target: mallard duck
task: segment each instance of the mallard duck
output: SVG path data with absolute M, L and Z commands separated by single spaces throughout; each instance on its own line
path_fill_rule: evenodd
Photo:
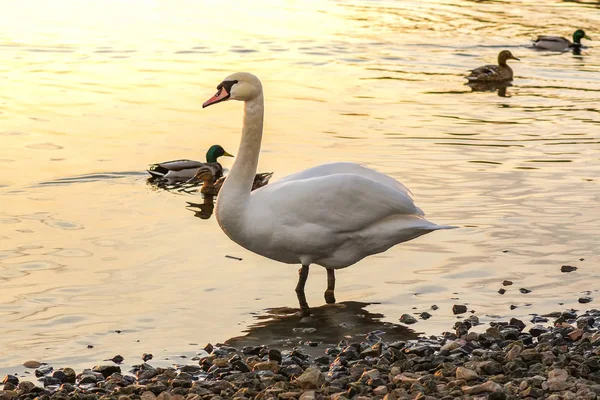
M 534 41 L 533 46 L 540 49 L 550 50 L 557 51 L 563 51 L 567 50 L 571 48 L 581 48 L 581 39 L 591 40 L 591 38 L 587 36 L 584 30 L 578 29 L 573 34 L 573 43 L 567 39 L 563 37 L 553 36 L 540 36 Z
M 507 64 L 507 60 L 512 59 L 520 61 L 519 59 L 512 55 L 510 51 L 504 50 L 498 54 L 498 65 L 487 65 L 471 70 L 471 74 L 466 77 L 470 82 L 496 82 L 509 81 L 513 79 L 513 71 Z
M 203 181 L 203 184 L 200 190 L 201 193 L 208 195 L 217 196 L 227 177 L 222 177 L 213 182 L 210 178 L 211 175 L 203 168 L 200 168 L 196 174 L 192 178 L 187 181 L 187 183 L 193 183 Z M 258 173 L 255 175 L 251 190 L 253 191 L 266 185 L 267 185 L 273 174 L 272 172 L 270 173 Z
M 202 173 L 212 175 L 212 182 L 223 176 L 223 168 L 216 160 L 222 156 L 232 157 L 234 156 L 227 152 L 219 145 L 213 145 L 208 150 L 206 154 L 206 163 L 190 160 L 175 160 L 151 165 L 147 171 L 154 177 L 158 178 L 179 179 L 189 179 L 193 177 L 200 168 L 204 168 Z M 206 180 L 210 178 L 205 176 Z

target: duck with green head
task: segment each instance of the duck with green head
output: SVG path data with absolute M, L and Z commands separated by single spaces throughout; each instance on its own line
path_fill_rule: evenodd
M 184 159 L 164 162 L 150 165 L 148 171 L 154 178 L 163 178 L 179 180 L 186 180 L 191 178 L 202 168 L 205 174 L 205 179 L 212 179 L 212 183 L 223 176 L 223 169 L 221 165 L 217 160 L 220 156 L 233 157 L 233 155 L 224 150 L 222 146 L 218 145 L 213 145 L 208 150 L 206 154 L 206 163 L 202 162 Z
M 582 47 L 581 40 L 582 39 L 592 40 L 587 36 L 584 30 L 578 28 L 573 34 L 573 42 L 571 42 L 567 39 L 563 37 L 555 36 L 540 36 L 534 41 L 533 45 L 535 48 L 547 50 L 558 51 L 565 51 L 571 49 L 578 49 Z
M 500 82 L 511 81 L 513 78 L 513 70 L 507 65 L 507 60 L 512 59 L 520 61 L 519 59 L 513 56 L 511 52 L 507 50 L 502 50 L 498 56 L 498 65 L 487 65 L 471 70 L 471 74 L 465 77 L 470 82 Z

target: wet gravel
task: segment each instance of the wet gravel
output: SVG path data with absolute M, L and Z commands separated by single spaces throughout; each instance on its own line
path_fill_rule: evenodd
M 26 399 L 49 400 L 181 400 L 220 399 L 387 399 L 447 400 L 454 399 L 517 399 L 584 400 L 600 398 L 600 310 L 591 310 L 583 313 L 568 310 L 531 318 L 532 328 L 526 329 L 526 322 L 513 318 L 506 322 L 492 322 L 483 332 L 477 333 L 471 329 L 480 322 L 474 314 L 456 323 L 452 331 L 439 336 L 423 337 L 413 340 L 387 342 L 383 331 L 367 332 L 360 342 L 343 340 L 335 346 L 324 348 L 316 355 L 309 355 L 301 347 L 283 350 L 260 345 L 239 348 L 223 345 L 206 345 L 200 356 L 187 360 L 188 364 L 162 368 L 143 362 L 126 371 L 112 361 L 76 373 L 72 368 L 55 368 L 35 361 L 29 361 L 23 364 L 33 369 L 38 380 L 31 381 L 32 375 L 8 375 L 4 377 L 0 400 Z M 151 361 L 151 355 L 143 354 L 144 361 Z M 118 355 L 115 361 L 123 361 Z

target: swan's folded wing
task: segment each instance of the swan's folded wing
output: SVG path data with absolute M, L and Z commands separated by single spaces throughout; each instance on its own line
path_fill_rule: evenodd
M 304 179 L 287 181 L 279 181 L 256 192 L 253 204 L 277 219 L 278 223 L 287 226 L 296 226 L 310 224 L 320 225 L 334 232 L 357 232 L 387 218 L 394 216 L 422 216 L 423 212 L 416 206 L 409 195 L 402 190 L 359 175 L 342 173 Z
M 349 162 L 335 162 L 316 166 L 299 172 L 285 177 L 277 182 L 286 182 L 318 177 L 322 177 L 335 174 L 352 174 L 361 176 L 378 182 L 384 185 L 400 190 L 409 195 L 411 195 L 410 190 L 401 183 L 393 178 L 378 171 L 371 169 L 360 164 Z

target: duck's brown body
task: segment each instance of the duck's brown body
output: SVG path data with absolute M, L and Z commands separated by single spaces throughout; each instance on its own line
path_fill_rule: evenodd
M 470 82 L 503 82 L 513 80 L 513 73 L 512 69 L 508 65 L 506 60 L 511 59 L 520 60 L 515 57 L 507 50 L 502 50 L 498 56 L 498 65 L 487 65 L 471 70 L 471 74 L 466 77 Z
M 212 175 L 205 173 L 204 174 L 201 168 L 196 175 L 191 179 L 187 182 L 199 181 L 200 180 L 204 182 L 200 190 L 200 192 L 204 194 L 213 196 L 217 196 L 225 181 L 226 177 L 221 177 L 215 181 L 216 180 L 211 179 Z M 273 173 L 259 173 L 255 176 L 252 187 L 252 191 L 267 185 Z

